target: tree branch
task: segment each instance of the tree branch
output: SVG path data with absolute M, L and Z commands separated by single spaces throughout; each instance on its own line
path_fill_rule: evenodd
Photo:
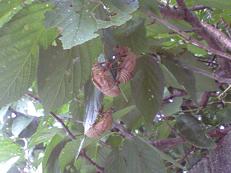
M 194 31 L 203 38 L 208 44 L 211 48 L 224 52 L 226 51 L 226 49 L 231 47 L 231 42 L 227 36 L 222 33 L 217 29 L 212 27 L 211 25 L 205 24 L 204 24 L 201 22 L 199 20 L 186 6 L 184 0 L 177 0 L 178 7 L 182 10 L 184 11 L 184 20 L 190 24 L 191 24 L 193 28 L 198 29 L 198 30 Z M 219 68 L 217 72 L 218 74 L 219 72 L 220 76 L 231 77 L 231 72 L 230 70 L 231 66 L 231 62 L 229 58 L 226 59 L 222 58 L 223 56 L 219 55 L 217 60 L 219 65 Z
M 175 26 L 166 21 L 165 20 L 158 17 L 156 15 L 149 11 L 148 13 L 147 13 L 150 18 L 151 19 L 156 21 L 164 25 L 168 28 L 174 31 L 178 34 L 186 41 L 196 46 L 205 50 L 214 54 L 225 58 L 231 60 L 231 55 L 230 55 L 219 50 L 215 49 L 211 47 L 209 47 L 200 43 L 200 42 L 195 39 L 191 38 L 191 36 L 186 33 Z

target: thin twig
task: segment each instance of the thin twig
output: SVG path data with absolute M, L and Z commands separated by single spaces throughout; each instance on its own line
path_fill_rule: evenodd
M 50 112 L 51 115 L 61 124 L 65 131 L 70 137 L 73 141 L 74 140 L 77 138 L 75 136 L 69 129 L 62 120 L 62 119 L 57 116 L 54 112 Z

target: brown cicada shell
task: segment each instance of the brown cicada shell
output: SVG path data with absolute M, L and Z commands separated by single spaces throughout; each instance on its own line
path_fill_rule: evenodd
M 104 67 L 101 63 L 97 63 L 93 65 L 92 70 L 92 79 L 93 83 L 97 89 L 98 89 L 104 94 L 108 96 L 118 96 L 120 94 L 120 90 L 118 86 L 118 84 L 114 79 L 109 69 L 110 68 Z
M 126 47 L 119 47 L 119 46 L 115 48 L 116 55 L 118 59 L 118 67 L 116 80 L 120 83 L 125 83 L 129 81 L 133 76 L 133 74 L 136 64 L 136 55 L 132 52 Z
M 93 138 L 97 137 L 104 133 L 105 131 L 109 130 L 112 126 L 112 120 L 113 122 L 112 115 L 112 111 L 113 113 L 112 109 L 110 109 L 104 112 L 100 113 L 99 117 L 96 121 L 85 133 L 86 136 Z

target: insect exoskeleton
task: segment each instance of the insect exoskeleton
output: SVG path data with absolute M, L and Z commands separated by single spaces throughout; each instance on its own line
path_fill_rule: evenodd
M 118 67 L 116 80 L 120 82 L 121 83 L 125 83 L 130 80 L 133 76 L 133 74 L 136 64 L 136 56 L 129 48 L 125 47 L 117 46 L 115 49 L 116 54 L 118 59 Z
M 98 118 L 94 124 L 85 132 L 85 135 L 92 138 L 100 136 L 102 134 L 108 130 L 112 127 L 112 121 L 113 121 L 112 117 L 112 113 L 113 113 L 112 109 L 110 109 L 106 111 L 100 113 Z
M 97 89 L 98 89 L 104 94 L 108 96 L 112 96 L 114 97 L 119 95 L 120 93 L 120 89 L 117 82 L 116 82 L 111 73 L 109 68 L 100 63 L 97 63 L 93 65 L 92 70 L 92 79 L 93 83 Z

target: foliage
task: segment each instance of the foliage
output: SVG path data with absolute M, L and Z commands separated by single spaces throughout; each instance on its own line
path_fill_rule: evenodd
M 91 173 L 95 172 L 116 173 L 179 173 L 190 169 L 206 154 L 214 150 L 219 139 L 228 133 L 230 123 L 231 83 L 231 57 L 230 53 L 231 41 L 231 32 L 230 25 L 231 19 L 230 2 L 226 0 L 189 0 L 185 1 L 184 13 L 181 13 L 183 0 L 170 0 L 168 4 L 161 0 L 118 0 L 114 1 L 98 0 L 48 0 L 44 1 L 26 0 L 0 0 L 0 131 L 0 167 L 6 163 L 8 173 L 30 172 L 59 173 Z M 103 96 L 101 92 L 94 87 L 91 81 L 92 66 L 96 63 L 105 61 L 110 62 L 117 56 L 114 48 L 119 45 L 128 48 L 136 57 L 136 66 L 130 81 L 119 85 L 122 94 L 116 97 Z M 113 127 L 96 138 L 87 138 L 84 134 L 89 127 L 100 121 L 105 110 L 114 109 L 113 115 Z M 110 63 L 112 78 L 116 81 L 116 66 Z M 200 21 L 207 22 L 213 29 L 212 34 Z

